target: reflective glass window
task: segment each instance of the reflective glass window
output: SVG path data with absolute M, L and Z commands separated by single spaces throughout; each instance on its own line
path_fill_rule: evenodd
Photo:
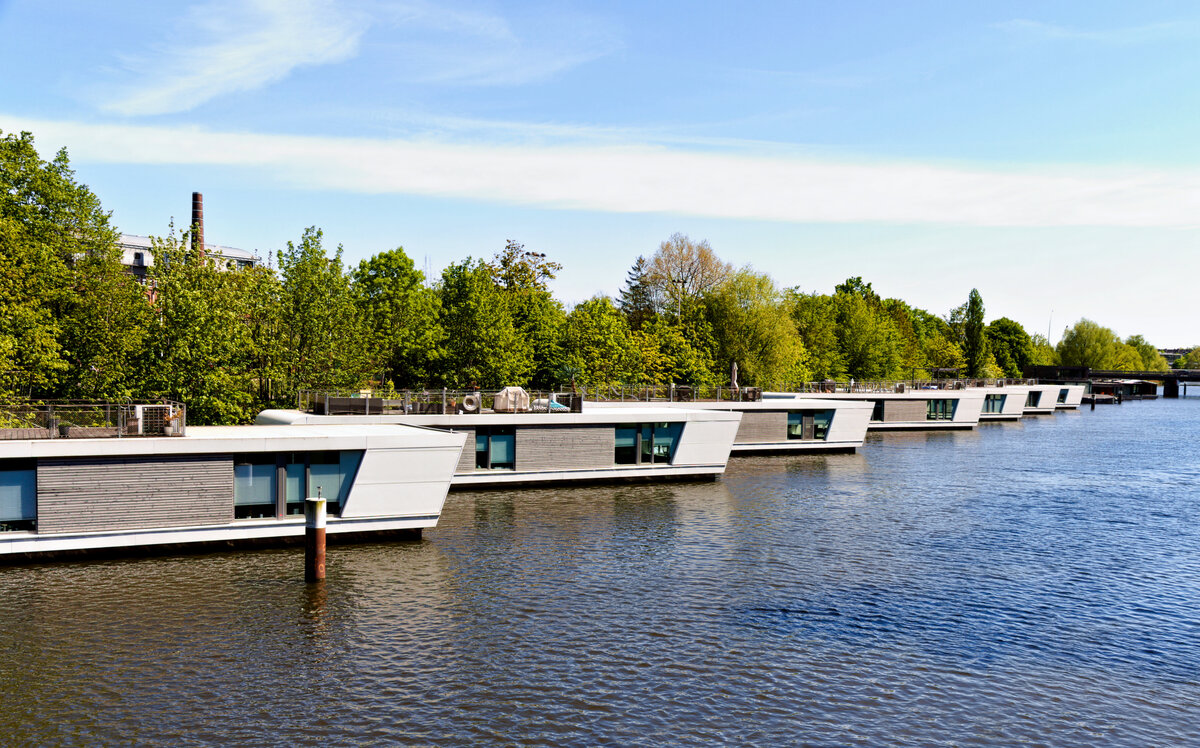
M 481 427 L 476 430 L 476 469 L 515 469 L 515 427 Z
M 0 531 L 35 530 L 36 516 L 36 467 L 32 461 L 21 460 L 0 463 Z
M 276 513 L 276 459 L 274 453 L 243 456 L 234 462 L 234 500 L 235 518 L 253 518 L 274 517 Z
M 615 428 L 615 464 L 636 464 L 638 460 L 638 427 L 634 425 L 620 425 Z

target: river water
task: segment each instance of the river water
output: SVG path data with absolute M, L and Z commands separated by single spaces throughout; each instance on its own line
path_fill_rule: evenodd
M 571 745 L 1171 745 L 1200 744 L 1200 398 L 1112 405 L 959 432 L 875 435 L 856 456 L 735 458 L 719 482 L 451 494 L 440 524 L 420 541 L 330 547 L 328 581 L 316 588 L 302 582 L 301 549 L 0 567 L 0 734 L 5 745 L 126 743 L 144 745 L 375 743 Z

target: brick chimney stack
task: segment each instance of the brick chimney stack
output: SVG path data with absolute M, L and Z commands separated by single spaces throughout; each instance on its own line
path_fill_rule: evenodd
M 202 193 L 198 192 L 192 192 L 192 215 L 190 227 L 191 235 L 191 244 L 192 248 L 199 255 L 203 256 L 204 252 L 204 232 L 203 199 Z

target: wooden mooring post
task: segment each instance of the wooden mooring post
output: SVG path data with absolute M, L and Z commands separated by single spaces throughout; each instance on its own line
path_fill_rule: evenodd
M 318 497 L 308 497 L 305 502 L 305 576 L 306 582 L 315 582 L 325 579 L 326 533 L 326 500 L 320 496 L 318 491 Z

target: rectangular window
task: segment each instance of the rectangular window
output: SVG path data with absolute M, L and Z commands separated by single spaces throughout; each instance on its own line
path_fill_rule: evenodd
M 653 462 L 658 463 L 671 463 L 683 426 L 683 422 L 675 422 L 667 423 L 654 423 L 654 439 Z
M 1042 394 L 1040 390 L 1035 390 L 1028 393 L 1026 404 L 1026 408 L 1035 408 L 1039 406 L 1041 394 Z
M 481 427 L 476 429 L 476 468 L 485 470 L 500 469 L 515 470 L 515 427 Z
M 814 421 L 814 427 L 813 438 L 817 440 L 827 440 L 832 421 L 834 417 L 835 410 L 822 410 L 813 413 Z
M 264 454 L 242 455 L 235 459 L 234 472 L 234 516 L 238 519 L 275 517 L 277 512 L 276 456 L 272 453 Z
M 615 434 L 616 441 L 615 452 L 615 464 L 638 464 L 639 427 L 635 425 L 621 425 L 616 427 Z
M 807 410 L 788 412 L 787 436 L 789 440 L 827 440 L 828 430 L 833 417 L 834 410 L 822 410 L 818 411 Z
M 1057 403 L 1061 404 L 1066 403 L 1069 392 L 1068 388 L 1062 388 L 1059 393 Z
M 641 424 L 623 424 L 615 427 L 615 447 L 614 462 L 619 465 L 630 464 L 666 464 L 671 462 L 683 429 L 683 422 L 661 422 Z
M 304 453 L 282 455 L 284 462 L 283 468 L 284 474 L 285 499 L 286 513 L 290 515 L 302 515 L 304 511 L 304 503 L 307 496 L 307 466 Z
M 304 514 L 305 498 L 319 496 L 326 499 L 327 512 L 334 516 L 338 515 L 347 498 L 362 458 L 361 450 L 280 453 L 260 453 L 235 456 L 235 519 L 270 518 Z
M 308 497 L 320 496 L 326 499 L 327 513 L 338 514 L 347 497 L 363 454 L 357 451 L 326 451 L 309 453 L 308 478 Z
M 983 413 L 988 414 L 997 414 L 1002 413 L 1006 399 L 1006 394 L 989 394 L 985 396 Z
M 874 402 L 874 406 L 871 418 L 871 421 L 880 422 L 884 421 L 884 401 L 879 400 Z
M 927 401 L 927 420 L 953 420 L 957 401 L 956 399 L 932 399 Z
M 9 531 L 31 531 L 36 529 L 36 466 L 33 460 L 12 460 L 0 462 L 0 532 Z

